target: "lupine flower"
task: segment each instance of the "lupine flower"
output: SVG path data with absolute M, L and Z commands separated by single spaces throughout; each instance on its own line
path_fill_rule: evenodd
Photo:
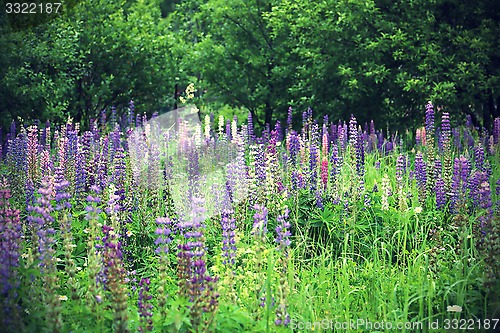
M 311 140 L 309 148 L 310 157 L 309 160 L 309 187 L 311 191 L 315 191 L 317 187 L 317 177 L 318 155 L 318 149 L 317 145 L 318 137 L 318 125 L 314 123 L 311 132 Z
M 31 179 L 34 184 L 38 183 L 39 172 L 38 157 L 38 130 L 37 126 L 31 126 L 28 128 L 27 157 L 27 168 L 28 166 L 27 175 L 29 179 Z
M 273 130 L 267 146 L 265 157 L 265 166 L 266 170 L 265 181 L 265 188 L 267 196 L 272 196 L 276 191 L 277 183 L 280 179 L 279 170 L 279 166 L 277 148 L 277 141 L 278 133 Z
M 291 234 L 290 230 L 289 230 L 291 226 L 288 220 L 289 210 L 286 206 L 283 213 L 277 217 L 278 224 L 275 230 L 276 230 L 277 236 L 275 240 L 278 246 L 277 250 L 283 252 L 289 247 L 291 243 L 290 238 Z M 286 252 L 284 256 L 287 256 Z
M 434 108 L 431 102 L 429 101 L 426 106 L 425 118 L 425 122 L 426 126 L 425 127 L 427 136 L 427 141 L 432 141 L 428 139 L 430 138 L 429 137 L 434 135 L 435 128 L 434 125 Z
M 438 174 L 435 187 L 436 197 L 436 208 L 440 210 L 442 210 L 444 207 L 446 203 L 445 190 L 445 185 L 443 180 L 440 174 Z
M 349 144 L 352 146 L 350 147 L 354 147 L 357 145 L 358 139 L 357 121 L 355 117 L 351 114 L 351 116 L 349 122 Z
M 122 147 L 118 147 L 116 151 L 115 157 L 113 161 L 113 169 L 111 177 L 111 182 L 116 188 L 115 194 L 120 196 L 120 201 L 123 201 L 125 198 L 125 180 L 126 174 L 125 155 Z
M 1 285 L 0 294 L 2 300 L 3 316 L 2 326 L 7 330 L 16 331 L 17 323 L 13 320 L 16 316 L 18 309 L 15 303 L 17 296 L 17 288 L 19 285 L 17 274 L 17 270 L 19 266 L 20 247 L 22 228 L 20 220 L 20 211 L 10 207 L 9 200 L 11 196 L 10 191 L 7 186 L 5 179 L 0 185 L 0 287 Z
M 101 254 L 102 245 L 96 244 L 101 230 L 98 223 L 99 215 L 102 211 L 98 206 L 101 202 L 100 194 L 101 190 L 98 186 L 94 185 L 91 189 L 92 194 L 87 196 L 87 202 L 88 204 L 85 209 L 86 213 L 85 220 L 89 221 L 89 234 L 87 244 L 87 250 L 88 262 L 87 266 L 88 282 L 87 300 L 89 301 L 91 309 L 95 311 L 97 303 L 100 303 L 99 299 L 100 297 L 97 282 L 98 275 L 101 270 Z
M 343 157 L 339 156 L 338 150 L 338 146 L 337 144 L 333 144 L 331 149 L 330 162 L 330 176 L 331 182 L 335 183 L 337 180 L 337 175 L 340 174 L 340 170 L 342 162 L 342 158 Z
M 158 306 L 160 313 L 163 318 L 166 314 L 166 302 L 167 298 L 166 287 L 168 263 L 168 259 L 169 245 L 172 241 L 171 236 L 171 232 L 172 222 L 169 217 L 162 218 L 160 217 L 156 219 L 157 226 L 155 233 L 158 236 L 154 243 L 158 246 L 156 252 L 159 256 L 159 262 L 158 266 L 159 272 L 159 287 L 157 293 L 158 302 Z
M 435 130 L 434 117 L 434 108 L 431 102 L 429 101 L 426 106 L 426 128 L 426 143 L 427 151 L 426 149 L 427 162 L 432 166 L 434 163 L 435 154 L 434 143 Z M 427 193 L 430 193 L 434 188 L 435 179 L 434 170 L 432 167 L 428 167 L 426 171 L 427 172 L 426 181 L 426 191 L 425 195 L 421 195 L 421 200 L 425 200 L 424 198 Z
M 389 178 L 387 174 L 384 174 L 381 184 L 382 193 L 381 200 L 381 209 L 385 211 L 389 210 L 389 205 L 388 198 L 392 195 L 392 191 Z
M 247 126 L 247 130 L 248 140 L 249 144 L 253 144 L 255 140 L 254 130 L 253 117 L 251 112 L 249 110 Z
M 222 215 L 221 223 L 222 233 L 222 248 L 223 264 L 228 265 L 234 265 L 235 263 L 236 250 L 235 241 L 235 233 L 236 225 L 235 220 L 233 216 L 233 212 L 229 210 L 223 210 Z
M 202 240 L 204 226 L 203 222 L 204 220 L 205 208 L 203 207 L 204 201 L 203 199 L 196 197 L 192 197 L 192 208 L 191 219 L 187 221 L 178 223 L 178 227 L 185 239 L 185 243 L 179 245 L 178 258 L 179 256 L 178 268 L 179 272 L 189 280 L 193 275 L 193 266 L 196 261 L 202 259 L 205 253 L 205 246 Z M 190 293 L 191 295 L 190 300 L 194 300 L 192 293 L 196 293 L 196 287 L 189 283 L 186 285 L 182 285 L 181 288 L 187 297 Z M 180 280 L 180 284 L 185 283 L 186 280 Z
M 469 178 L 467 186 L 470 192 L 469 193 L 471 200 L 472 198 L 472 203 L 473 207 L 479 207 L 481 204 L 481 192 L 480 194 L 482 182 L 485 182 L 489 184 L 489 176 L 486 172 L 482 171 L 475 171 Z
M 488 181 L 482 181 L 479 187 L 479 201 L 481 209 L 485 210 L 485 213 L 479 217 L 480 225 L 481 239 L 482 241 L 487 232 L 490 226 L 491 221 L 493 217 L 492 203 L 490 186 Z
M 403 178 L 405 174 L 405 168 L 406 164 L 405 160 L 405 155 L 401 154 L 400 154 L 397 159 L 396 162 L 396 178 L 399 184 L 400 182 L 400 185 L 403 181 Z
M 140 319 L 140 323 L 139 330 L 141 333 L 147 331 L 153 331 L 153 323 L 152 319 L 153 313 L 152 314 L 153 305 L 151 302 L 152 296 L 149 291 L 150 282 L 149 278 L 142 278 L 139 283 L 138 304 L 138 308 Z
M 493 142 L 495 145 L 499 143 L 500 135 L 500 118 L 496 118 L 494 119 L 493 134 Z
M 291 243 L 290 238 L 291 234 L 290 230 L 290 224 L 288 220 L 288 216 L 289 212 L 288 207 L 285 207 L 283 214 L 277 216 L 277 220 L 278 224 L 276 228 L 277 236 L 275 240 L 278 245 L 277 250 L 283 254 L 279 261 L 281 265 L 280 283 L 279 287 L 280 291 L 280 297 L 279 304 L 276 310 L 276 315 L 275 324 L 287 326 L 290 321 L 290 316 L 288 313 L 286 304 L 289 291 L 287 276 L 288 256 L 288 249 Z
M 287 121 L 286 126 L 287 124 L 287 130 L 290 131 L 292 130 L 293 124 L 292 122 L 293 118 L 293 114 L 292 116 L 293 110 L 291 106 L 288 108 L 287 115 Z
M 484 163 L 485 162 L 485 158 L 484 149 L 481 143 L 479 142 L 474 148 L 475 166 L 478 170 L 482 171 L 486 171 Z
M 267 207 L 256 204 L 254 207 L 255 213 L 253 217 L 254 219 L 252 234 L 257 238 L 265 239 L 267 231 L 267 221 L 268 223 L 267 216 L 268 212 Z
M 104 245 L 103 254 L 103 266 L 107 281 L 106 287 L 109 292 L 111 305 L 114 315 L 113 319 L 115 327 L 118 332 L 129 332 L 128 328 L 127 299 L 127 291 L 125 281 L 125 270 L 123 267 L 121 244 L 118 238 L 118 234 L 113 227 L 103 224 L 102 229 L 104 236 L 102 239 Z
M 52 177 L 48 176 L 45 176 L 42 181 L 41 187 L 38 191 L 42 196 L 36 200 L 35 206 L 29 206 L 27 211 L 31 213 L 28 219 L 32 233 L 33 243 L 37 245 L 38 256 L 41 262 L 40 264 L 43 268 L 46 265 L 51 265 L 52 256 L 54 253 L 53 249 L 51 248 L 55 240 L 52 235 L 54 235 L 55 231 L 52 226 L 54 219 L 52 215 L 51 215 L 54 209 L 51 202 L 54 198 L 54 181 Z
M 299 137 L 296 132 L 292 130 L 289 135 L 289 154 L 292 165 L 296 165 L 297 161 L 297 156 L 300 150 L 300 141 Z
M 425 201 L 427 194 L 426 190 L 427 176 L 426 163 L 424 162 L 422 154 L 420 152 L 416 154 L 415 163 L 415 176 L 419 193 L 419 201 L 423 204 Z
M 206 263 L 204 258 L 205 252 L 205 247 L 203 235 L 205 214 L 204 201 L 202 198 L 192 197 L 192 209 L 191 220 L 184 222 L 178 224 L 179 228 L 187 241 L 183 244 L 179 244 L 178 261 L 178 272 L 181 294 L 189 299 L 192 304 L 190 308 L 191 324 L 196 331 L 201 324 L 202 312 L 212 312 L 216 310 L 218 294 L 215 291 L 215 284 L 218 279 L 210 277 L 206 270 Z
M 358 133 L 357 139 L 355 147 L 356 153 L 356 168 L 357 174 L 360 178 L 360 182 L 363 182 L 364 173 L 364 169 L 365 157 L 363 140 L 362 136 Z
M 51 331 L 60 331 L 62 328 L 60 301 L 56 293 L 58 282 L 54 244 L 56 240 L 54 236 L 56 232 L 53 227 L 54 219 L 52 215 L 53 209 L 51 202 L 54 198 L 55 193 L 54 188 L 54 179 L 50 176 L 45 176 L 41 182 L 41 187 L 37 192 L 42 195 L 37 200 L 35 206 L 28 207 L 28 211 L 32 214 L 27 218 L 31 225 L 31 231 L 33 235 L 33 243 L 37 245 L 37 253 L 40 260 L 40 271 L 43 276 L 45 291 L 49 296 L 46 304 L 47 308 L 47 318 L 49 318 L 48 326 Z
M 321 175 L 321 179 L 323 187 L 323 190 L 326 190 L 328 182 L 328 161 L 325 155 L 322 160 L 321 167 L 321 172 L 320 170 Z
M 228 141 L 232 141 L 231 130 L 231 121 L 228 119 L 226 122 L 226 130 L 225 134 Z
M 466 189 L 468 185 L 468 181 L 470 170 L 469 164 L 467 159 L 463 155 L 459 158 L 455 158 L 454 163 L 452 180 L 451 193 L 451 203 L 450 207 L 452 212 L 457 212 L 457 208 L 465 204 L 465 195 Z

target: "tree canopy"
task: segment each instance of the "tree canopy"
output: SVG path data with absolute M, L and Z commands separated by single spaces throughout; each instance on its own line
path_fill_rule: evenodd
M 191 82 L 195 83 L 199 104 L 217 103 L 250 110 L 259 125 L 285 119 L 288 106 L 298 110 L 297 117 L 309 106 L 318 114 L 329 114 L 331 119 L 346 118 L 354 112 L 362 123 L 372 119 L 384 125 L 411 127 L 420 122 L 428 99 L 457 118 L 469 113 L 478 126 L 490 127 L 493 118 L 500 116 L 500 58 L 498 54 L 500 29 L 500 3 L 495 0 L 467 2 L 455 0 L 322 0 L 305 2 L 296 0 L 183 0 L 136 0 L 120 1 L 82 0 L 57 18 L 21 31 L 13 31 L 3 16 L 0 62 L 0 126 L 8 126 L 9 121 L 19 116 L 24 118 L 59 119 L 69 116 L 85 121 L 112 106 L 122 109 L 132 100 L 144 112 L 174 108 L 180 90 Z

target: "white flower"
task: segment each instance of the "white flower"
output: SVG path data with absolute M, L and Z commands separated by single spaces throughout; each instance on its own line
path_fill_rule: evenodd
M 60 301 L 67 301 L 68 299 L 68 297 L 64 295 L 60 295 L 59 298 Z
M 414 210 L 416 214 L 420 214 L 422 211 L 422 207 L 415 207 Z

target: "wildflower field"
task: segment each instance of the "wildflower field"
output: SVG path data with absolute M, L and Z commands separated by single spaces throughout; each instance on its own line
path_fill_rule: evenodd
M 123 117 L 117 117 L 114 110 L 91 122 L 90 131 L 80 130 L 78 123 L 49 124 L 14 122 L 0 146 L 0 234 L 1 332 L 369 332 L 396 331 L 401 332 L 500 331 L 500 260 L 500 118 L 495 119 L 493 133 L 472 126 L 470 119 L 451 127 L 449 113 L 435 112 L 431 103 L 427 104 L 425 122 L 416 132 L 396 133 L 380 129 L 373 123 L 360 125 L 355 118 L 314 120 L 312 110 L 303 111 L 301 124 L 293 124 L 291 107 L 287 122 L 268 125 L 259 137 L 255 135 L 251 114 L 244 124 L 235 119 L 204 117 L 202 122 L 155 114 L 150 120 L 135 112 L 133 103 Z

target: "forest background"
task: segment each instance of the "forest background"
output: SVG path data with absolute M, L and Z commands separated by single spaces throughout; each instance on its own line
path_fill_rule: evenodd
M 7 14 L 3 0 L 0 22 L 0 127 L 5 129 L 16 119 L 60 122 L 70 117 L 86 126 L 104 111 L 109 116 L 114 106 L 117 116 L 124 114 L 132 100 L 137 111 L 148 115 L 165 112 L 178 107 L 185 88 L 191 83 L 195 85 L 195 103 L 203 113 L 223 113 L 226 117 L 235 115 L 244 122 L 250 111 L 258 128 L 278 120 L 285 121 L 288 107 L 293 107 L 297 118 L 310 106 L 317 115 L 329 115 L 331 119 L 348 119 L 353 112 L 361 124 L 373 119 L 378 126 L 400 130 L 411 129 L 422 123 L 426 103 L 429 99 L 440 109 L 451 113 L 452 122 L 469 114 L 477 127 L 491 128 L 493 118 L 500 116 L 500 2 L 496 0 L 465 1 L 453 0 L 336 0 L 301 1 L 297 0 L 134 0 L 118 1 L 96 0 L 66 0 L 58 14 Z

